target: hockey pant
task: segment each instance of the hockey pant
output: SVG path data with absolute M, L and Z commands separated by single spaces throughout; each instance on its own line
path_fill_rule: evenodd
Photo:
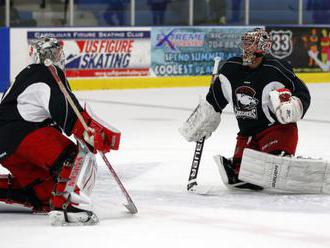
M 248 148 L 262 152 L 277 155 L 281 154 L 283 151 L 287 155 L 294 155 L 296 150 L 298 139 L 298 130 L 295 122 L 289 124 L 281 125 L 283 124 L 274 125 L 262 131 L 254 136 L 247 136 L 237 135 L 237 141 L 233 158 L 233 165 L 237 174 L 239 173 L 240 166 L 242 159 L 244 149 Z
M 2 175 L 0 178 L 0 200 L 9 203 L 17 203 L 29 207 L 33 207 L 34 211 L 48 212 L 52 208 L 60 209 L 64 203 L 71 205 L 72 204 L 79 208 L 79 196 L 81 189 L 75 185 L 74 191 L 76 192 L 76 202 L 69 202 L 68 195 L 63 194 L 71 173 L 73 162 L 75 161 L 78 151 L 77 146 L 57 129 L 52 127 L 45 127 L 36 130 L 26 136 L 19 145 L 14 153 L 10 155 L 1 162 L 1 165 L 10 171 L 11 175 Z M 86 184 L 91 188 L 90 184 L 94 184 L 95 174 L 91 175 L 92 178 L 87 178 L 90 182 Z M 88 201 L 84 200 L 85 206 Z M 84 198 L 89 197 L 84 194 Z M 88 210 L 91 207 L 87 206 Z

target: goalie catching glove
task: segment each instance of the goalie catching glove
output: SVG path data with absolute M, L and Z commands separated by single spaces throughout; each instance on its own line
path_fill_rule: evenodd
M 292 94 L 289 89 L 284 88 L 280 88 L 272 91 L 269 93 L 270 99 L 270 101 L 273 107 L 274 111 L 275 114 L 278 120 L 281 124 L 293 123 L 296 122 L 302 118 L 303 112 L 303 107 L 301 101 L 298 97 L 292 96 Z
M 179 129 L 179 131 L 185 139 L 189 142 L 194 141 L 196 142 L 205 136 L 206 140 L 211 134 L 218 126 L 221 120 L 221 114 L 215 111 L 212 105 L 211 105 L 205 100 L 201 100 L 197 107 L 189 117 L 183 124 Z
M 89 108 L 85 106 L 85 111 L 81 112 L 82 115 L 85 121 L 88 126 L 88 131 L 84 128 L 80 120 L 77 119 L 72 131 L 72 132 L 76 137 L 84 140 L 90 147 L 92 152 L 95 153 L 98 151 L 105 153 L 109 152 L 111 149 L 115 150 L 119 149 L 120 138 L 121 134 L 119 130 L 105 123 L 93 114 Z

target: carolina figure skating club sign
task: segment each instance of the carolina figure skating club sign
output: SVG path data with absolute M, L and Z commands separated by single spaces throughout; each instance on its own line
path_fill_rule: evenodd
M 114 31 L 55 31 L 54 32 L 30 31 L 27 33 L 28 43 L 30 43 L 41 36 L 51 36 L 63 40 L 64 44 L 64 50 L 66 57 L 66 75 L 69 77 L 84 77 L 135 76 L 145 76 L 149 75 L 150 59 L 150 31 L 141 30 L 121 31 Z

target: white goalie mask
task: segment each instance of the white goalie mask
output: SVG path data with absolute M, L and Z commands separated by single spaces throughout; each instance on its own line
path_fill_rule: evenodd
M 260 28 L 256 28 L 256 29 L 247 32 L 242 35 L 241 38 L 240 48 L 242 49 L 243 53 L 243 65 L 248 65 L 252 64 L 256 57 L 264 56 L 266 54 L 270 52 L 271 46 L 272 44 L 271 39 L 269 35 L 264 29 Z
M 53 64 L 59 67 L 63 70 L 64 70 L 65 66 L 65 56 L 63 50 L 63 41 L 57 40 L 56 38 L 50 37 L 40 37 L 40 38 L 32 43 L 30 48 L 30 52 L 29 54 L 32 59 L 33 62 L 39 64 L 41 63 L 46 65 L 47 66 Z

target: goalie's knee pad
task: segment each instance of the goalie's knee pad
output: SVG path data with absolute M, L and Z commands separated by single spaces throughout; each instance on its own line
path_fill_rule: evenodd
M 91 153 L 85 144 L 79 141 L 78 142 L 78 150 L 70 154 L 63 162 L 62 167 L 58 170 L 53 193 L 52 192 L 51 205 L 52 209 L 70 209 L 70 207 L 73 207 L 86 210 L 91 210 L 92 206 L 90 195 L 94 186 L 95 182 L 96 174 L 96 162 L 95 155 Z

